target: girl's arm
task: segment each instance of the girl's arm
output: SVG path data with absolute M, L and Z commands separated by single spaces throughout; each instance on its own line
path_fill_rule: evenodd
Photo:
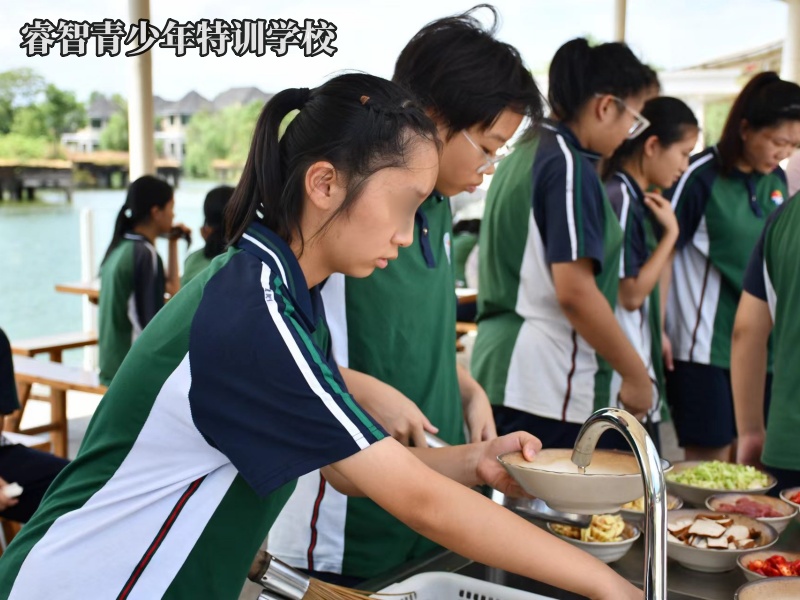
M 598 288 L 595 280 L 593 261 L 587 258 L 581 258 L 573 262 L 551 264 L 551 268 L 558 301 L 565 314 L 574 328 L 623 378 L 620 398 L 627 410 L 638 416 L 644 416 L 651 407 L 653 394 L 651 381 L 643 362 L 621 329 L 608 302 Z
M 523 575 L 598 600 L 643 600 L 643 593 L 595 558 L 556 538 L 481 495 L 431 470 L 390 437 L 329 467 L 350 481 L 386 510 L 419 533 L 462 555 L 485 564 Z
M 744 290 L 741 297 L 735 320 L 732 340 L 731 363 L 731 375 L 736 423 L 738 433 L 737 454 L 737 462 L 759 466 L 765 436 L 765 425 L 763 416 L 765 387 L 767 367 L 767 351 L 768 341 L 773 325 L 768 304 Z
M 169 236 L 168 256 L 167 267 L 165 275 L 165 291 L 173 297 L 181 288 L 178 260 L 178 243 L 181 238 L 181 233 L 191 233 L 190 229 L 181 223 L 173 224 L 173 233 Z
M 666 265 L 661 274 L 659 290 L 660 298 L 660 317 L 662 344 L 662 355 L 665 367 L 667 371 L 674 371 L 673 355 L 671 341 L 666 333 L 666 311 L 673 270 L 674 249 L 670 254 Z
M 622 306 L 629 311 L 638 310 L 655 287 L 670 259 L 679 233 L 678 224 L 670 205 L 668 201 L 656 195 L 645 195 L 645 204 L 653 213 L 663 228 L 663 234 L 656 249 L 640 270 L 636 277 L 628 277 L 621 279 L 619 289 L 619 299 Z

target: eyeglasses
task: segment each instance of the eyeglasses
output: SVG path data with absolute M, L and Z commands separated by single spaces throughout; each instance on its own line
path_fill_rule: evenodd
M 461 130 L 463 134 L 472 146 L 481 153 L 484 157 L 485 162 L 477 169 L 477 173 L 484 174 L 509 155 L 511 151 L 507 150 L 505 152 L 496 154 L 493 157 L 477 144 L 468 134 L 465 130 Z
M 634 122 L 628 131 L 628 139 L 634 139 L 650 126 L 651 122 L 639 112 L 635 110 L 628 105 L 620 98 L 612 95 L 611 97 L 618 105 L 626 110 L 634 116 Z M 600 98 L 606 95 L 604 94 L 596 93 L 595 96 Z

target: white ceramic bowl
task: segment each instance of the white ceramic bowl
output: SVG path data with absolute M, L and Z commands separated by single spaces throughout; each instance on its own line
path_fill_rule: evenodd
M 618 512 L 623 504 L 634 500 L 643 495 L 643 482 L 637 461 L 632 453 L 604 450 L 596 450 L 585 474 L 579 473 L 578 468 L 571 460 L 572 449 L 542 449 L 533 462 L 527 462 L 519 451 L 498 456 L 498 460 L 526 492 L 545 501 L 550 507 L 561 512 L 585 514 L 601 514 Z
M 620 559 L 628 552 L 634 543 L 641 535 L 640 530 L 635 526 L 626 522 L 623 532 L 623 540 L 616 542 L 586 542 L 563 535 L 553 530 L 552 523 L 547 522 L 547 530 L 557 537 L 577 547 L 594 556 L 603 562 L 610 563 Z
M 780 534 L 788 525 L 791 520 L 796 517 L 798 511 L 797 507 L 783 500 L 763 495 L 735 493 L 726 493 L 722 494 L 715 494 L 706 499 L 705 505 L 714 512 L 730 512 L 717 508 L 722 504 L 734 504 L 739 498 L 748 498 L 756 502 L 767 505 L 783 515 L 776 517 L 757 517 L 757 520 L 769 524 Z
M 741 586 L 735 593 L 734 600 L 797 600 L 800 596 L 800 577 L 786 577 L 782 578 L 769 578 L 756 581 L 752 581 Z
M 800 560 L 800 553 L 796 552 L 789 552 L 770 550 L 750 552 L 737 557 L 737 565 L 742 571 L 748 581 L 753 581 L 763 579 L 768 579 L 768 577 L 750 570 L 747 566 L 751 561 L 758 560 L 764 560 L 776 555 L 782 555 L 790 562 Z
M 637 510 L 623 507 L 620 511 L 621 516 L 623 516 L 624 520 L 632 523 L 640 527 L 641 527 L 644 521 L 644 511 Z M 680 497 L 667 493 L 667 510 L 677 510 L 683 508 L 683 501 Z
M 767 487 L 743 490 L 730 490 L 695 486 L 678 483 L 666 478 L 668 491 L 680 497 L 686 502 L 695 506 L 700 507 L 704 506 L 707 498 L 716 494 L 735 492 L 751 494 L 764 494 L 777 484 L 777 480 L 770 474 L 764 473 L 769 478 L 769 483 Z M 674 476 L 685 470 L 692 468 L 706 461 L 684 461 L 674 463 L 671 475 Z
M 696 548 L 680 542 L 673 542 L 668 539 L 667 546 L 668 557 L 672 558 L 688 569 L 710 573 L 730 571 L 736 567 L 736 560 L 738 556 L 767 548 L 776 542 L 779 534 L 771 526 L 751 518 L 733 514 L 728 514 L 735 524 L 743 525 L 760 533 L 756 549 L 729 550 Z M 688 518 L 692 519 L 701 514 L 708 514 L 707 509 L 682 509 L 668 512 L 667 518 L 668 525 L 681 519 Z
M 796 518 L 797 521 L 800 522 L 800 504 L 792 501 L 791 502 L 790 498 L 800 491 L 800 487 L 796 487 L 792 488 L 789 488 L 781 491 L 779 495 L 781 499 L 794 506 L 799 509 Z

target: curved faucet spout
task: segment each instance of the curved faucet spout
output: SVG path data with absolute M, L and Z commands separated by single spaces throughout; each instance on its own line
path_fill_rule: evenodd
M 644 586 L 646 600 L 667 600 L 666 573 L 666 492 L 661 460 L 653 442 L 642 425 L 632 414 L 618 408 L 603 408 L 592 414 L 582 427 L 577 437 L 571 460 L 579 467 L 587 467 L 590 463 L 599 438 L 605 430 L 612 428 L 620 432 L 629 443 L 639 464 L 644 483 L 645 511 L 645 563 Z

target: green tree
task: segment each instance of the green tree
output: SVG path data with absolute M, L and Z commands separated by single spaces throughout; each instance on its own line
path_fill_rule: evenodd
M 44 124 L 43 116 L 40 107 L 32 103 L 32 105 L 17 108 L 14 112 L 10 133 L 14 133 L 23 136 L 31 138 L 48 138 L 48 132 Z
M 69 131 L 75 131 L 86 124 L 86 110 L 84 105 L 76 100 L 75 94 L 69 91 L 61 90 L 52 84 L 48 84 L 44 93 L 44 100 L 40 106 L 44 123 L 50 137 L 56 151 L 62 134 Z
M 0 133 L 7 133 L 11 130 L 15 110 L 21 106 L 26 106 L 34 103 L 44 89 L 45 83 L 43 78 L 30 68 L 19 68 L 0 73 Z
M 127 111 L 123 113 L 116 113 L 111 116 L 106 126 L 102 131 L 100 135 L 100 148 L 105 150 L 128 151 L 129 147 L 128 136 L 128 120 Z

